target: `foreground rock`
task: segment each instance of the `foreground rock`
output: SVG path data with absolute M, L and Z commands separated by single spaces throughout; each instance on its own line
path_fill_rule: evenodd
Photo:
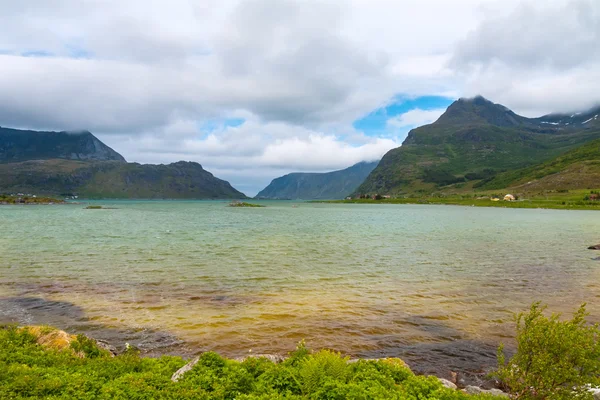
M 498 389 L 488 389 L 490 390 L 483 389 L 479 387 L 473 386 L 468 386 L 463 389 L 465 393 L 473 395 L 482 394 L 488 394 L 501 397 L 505 397 L 510 398 L 509 394 L 506 393 Z
M 68 334 L 67 332 L 54 328 L 46 326 L 29 326 L 21 328 L 36 338 L 36 342 L 42 347 L 60 351 L 73 351 L 72 343 L 77 340 L 77 335 Z M 98 348 L 107 352 L 114 357 L 117 353 L 116 348 L 105 341 L 88 338 L 95 343 Z M 86 356 L 81 352 L 76 352 L 77 355 L 82 358 Z

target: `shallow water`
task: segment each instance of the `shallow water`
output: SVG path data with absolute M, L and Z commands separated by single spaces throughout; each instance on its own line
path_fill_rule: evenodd
M 190 353 L 211 349 L 232 357 L 252 353 L 287 353 L 303 338 L 313 348 L 327 347 L 360 357 L 402 356 L 422 371 L 484 369 L 494 364 L 495 348 L 500 340 L 510 343 L 514 330 L 511 313 L 526 309 L 534 300 L 543 300 L 552 310 L 568 313 L 585 300 L 593 321 L 600 321 L 600 263 L 586 246 L 600 241 L 600 213 L 589 211 L 531 210 L 417 205 L 350 205 L 266 202 L 267 208 L 229 208 L 225 202 L 175 201 L 124 201 L 98 203 L 117 209 L 85 210 L 82 205 L 0 207 L 0 322 L 45 323 L 76 332 L 84 332 L 122 345 L 126 340 L 151 353 L 165 352 Z

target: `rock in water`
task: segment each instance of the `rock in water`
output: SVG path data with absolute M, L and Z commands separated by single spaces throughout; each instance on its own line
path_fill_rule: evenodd
M 588 249 L 593 250 L 600 250 L 600 244 L 596 244 L 598 245 L 595 245 L 588 247 Z

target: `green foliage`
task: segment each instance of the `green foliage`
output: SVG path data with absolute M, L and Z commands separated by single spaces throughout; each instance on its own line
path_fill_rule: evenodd
M 394 399 L 435 400 L 491 399 L 491 396 L 469 396 L 459 391 L 444 388 L 435 377 L 417 377 L 398 359 L 371 361 L 363 360 L 351 363 L 337 353 L 329 351 L 310 352 L 302 342 L 284 363 L 276 364 L 264 358 L 251 358 L 241 362 L 226 359 L 212 352 L 202 354 L 197 364 L 176 383 L 169 380 L 173 373 L 184 365 L 185 361 L 178 357 L 142 358 L 135 349 L 114 357 L 97 348 L 93 340 L 80 336 L 71 344 L 74 351 L 59 351 L 42 348 L 28 331 L 11 327 L 0 328 L 0 397 L 10 399 L 58 398 L 65 399 L 241 399 L 249 400 L 269 399 Z
M 422 179 L 425 182 L 433 183 L 439 186 L 444 186 L 460 182 L 464 182 L 465 179 L 461 177 L 457 177 L 447 170 L 442 168 L 430 168 L 424 170 Z
M 516 316 L 518 348 L 516 353 L 507 363 L 502 345 L 498 351 L 499 367 L 495 375 L 515 394 L 517 399 L 535 400 L 540 399 L 592 399 L 587 391 L 585 384 L 598 384 L 600 373 L 600 330 L 598 326 L 586 324 L 586 315 L 585 304 L 578 309 L 571 320 L 561 321 L 559 315 L 553 314 L 549 317 L 544 316 L 543 312 L 546 308 L 535 302 L 527 313 L 521 313 Z
M 98 357 L 105 353 L 100 349 L 98 347 L 95 341 L 91 339 L 84 335 L 79 334 L 75 341 L 71 342 L 71 348 L 77 353 L 82 353 L 85 357 L 89 358 L 93 358 Z

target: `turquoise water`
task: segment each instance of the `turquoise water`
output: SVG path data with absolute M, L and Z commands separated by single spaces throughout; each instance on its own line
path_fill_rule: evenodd
M 85 332 L 121 345 L 128 341 L 151 353 L 167 352 L 186 353 L 212 349 L 233 357 L 252 353 L 286 353 L 302 338 L 313 348 L 329 347 L 357 357 L 401 356 L 425 369 L 443 365 L 456 369 L 485 367 L 494 364 L 494 350 L 499 341 L 510 341 L 513 334 L 512 313 L 526 309 L 533 300 L 543 300 L 553 310 L 567 313 L 586 300 L 594 321 L 600 320 L 600 263 L 586 246 L 600 241 L 600 214 L 593 211 L 532 210 L 416 205 L 365 205 L 265 202 L 267 208 L 229 208 L 225 202 L 175 201 L 98 202 L 115 209 L 85 210 L 83 205 L 27 206 L 0 206 L 0 322 L 55 325 L 75 332 Z

